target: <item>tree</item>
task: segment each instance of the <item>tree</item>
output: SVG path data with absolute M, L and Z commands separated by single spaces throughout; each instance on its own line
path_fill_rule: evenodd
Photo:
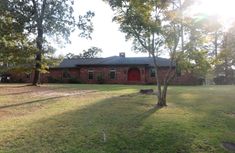
M 77 56 L 73 53 L 67 53 L 64 58 L 67 59 L 77 58 L 75 57 Z
M 100 52 L 101 54 L 103 52 L 101 48 L 96 47 L 92 47 L 87 50 L 83 50 L 83 52 L 81 56 L 79 57 L 84 58 L 96 58 L 100 56 Z
M 83 52 L 78 55 L 72 54 L 74 53 L 69 53 L 65 55 L 66 60 L 67 59 L 78 58 L 95 58 L 100 57 L 100 53 L 101 53 L 103 52 L 101 48 L 96 47 L 92 47 L 87 50 L 83 50 Z
M 0 73 L 7 73 L 11 71 L 18 71 L 22 72 L 22 71 L 26 72 L 32 70 L 34 61 L 33 59 L 36 51 L 36 46 L 35 48 L 34 43 L 27 38 L 27 35 L 22 33 L 23 29 L 20 25 L 20 23 L 15 20 L 14 16 L 13 16 L 7 12 L 3 12 L 0 8 L 0 30 L 1 28 L 0 35 Z
M 216 70 L 217 78 L 220 77 L 221 77 L 224 79 L 217 83 L 222 84 L 231 84 L 235 82 L 234 74 L 235 62 L 235 24 L 233 24 L 233 25 L 228 31 L 224 33 L 221 50 L 217 58 L 218 64 L 217 62 Z
M 179 62 L 182 69 L 189 71 L 196 76 L 201 79 L 206 80 L 206 76 L 209 71 L 211 68 L 211 62 L 213 61 L 214 55 L 210 57 L 211 51 L 212 49 L 214 53 L 213 41 L 214 41 L 211 37 L 211 29 L 209 32 L 208 28 L 212 26 L 208 26 L 208 20 L 198 20 L 198 18 L 193 18 L 189 20 L 188 19 L 188 23 L 186 27 L 188 39 L 186 43 L 185 41 L 184 53 L 182 57 L 180 58 Z M 212 41 L 212 46 L 211 44 Z
M 74 0 L 60 0 L 56 1 L 46 0 L 26 0 L 22 1 L 16 0 L 4 0 L 2 4 L 5 4 L 4 9 L 12 14 L 20 24 L 23 28 L 25 33 L 31 34 L 31 36 L 35 36 L 34 38 L 37 47 L 37 51 L 35 57 L 35 73 L 33 82 L 33 86 L 40 82 L 40 71 L 42 71 L 42 58 L 44 53 L 43 46 L 45 41 L 50 37 L 54 36 L 58 39 L 65 38 L 67 41 L 71 33 L 77 26 L 81 31 L 80 36 L 90 38 L 90 33 L 94 29 L 92 28 L 91 19 L 95 14 L 89 11 L 85 16 L 79 16 L 79 21 L 76 21 L 73 12 L 73 8 Z
M 181 1 L 168 0 L 138 0 L 134 1 L 130 0 L 106 0 L 115 12 L 116 16 L 112 19 L 120 24 L 120 28 L 122 32 L 126 33 L 126 39 L 133 39 L 133 49 L 139 51 L 144 52 L 148 52 L 153 59 L 155 67 L 156 73 L 156 77 L 158 93 L 157 95 L 158 99 L 157 106 L 166 106 L 166 102 L 167 88 L 169 83 L 174 76 L 175 73 L 173 67 L 176 62 L 177 54 L 176 54 L 178 47 L 180 39 L 183 40 L 183 35 L 182 18 L 181 16 L 179 21 L 178 18 L 174 18 L 174 15 L 177 15 L 177 12 L 182 11 L 183 7 L 182 6 L 186 7 L 186 5 L 182 4 L 181 5 Z M 159 67 L 157 59 L 162 52 L 166 53 L 167 52 L 169 53 L 170 61 L 169 71 L 165 75 L 163 82 L 161 82 L 159 74 Z M 185 1 L 185 3 L 189 1 Z

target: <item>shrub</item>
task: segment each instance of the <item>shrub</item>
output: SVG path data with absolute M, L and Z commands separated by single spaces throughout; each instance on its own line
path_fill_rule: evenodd
M 68 78 L 68 83 L 73 83 L 78 84 L 82 83 L 76 78 L 70 78 L 69 80 Z
M 64 82 L 60 79 L 58 79 L 50 76 L 46 79 L 48 79 L 48 83 L 62 83 Z

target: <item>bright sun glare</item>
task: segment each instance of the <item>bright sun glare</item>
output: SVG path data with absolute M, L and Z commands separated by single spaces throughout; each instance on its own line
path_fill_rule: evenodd
M 202 5 L 201 7 L 202 11 L 211 15 L 218 15 L 223 18 L 229 18 L 234 17 L 234 12 L 235 0 L 202 0 Z
M 209 16 L 214 16 L 214 15 L 218 16 L 221 21 L 226 26 L 230 22 L 235 19 L 235 0 L 198 0 L 199 3 L 194 7 L 193 12 L 196 13 L 201 13 L 205 14 Z

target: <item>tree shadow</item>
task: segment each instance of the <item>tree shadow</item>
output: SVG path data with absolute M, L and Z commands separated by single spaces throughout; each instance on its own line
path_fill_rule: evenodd
M 159 124 L 161 120 L 157 121 L 156 114 L 160 109 L 153 108 L 155 103 L 147 101 L 148 97 L 138 94 L 129 94 L 116 97 L 108 98 L 97 102 L 82 109 L 67 112 L 39 120 L 33 123 L 23 132 L 18 134 L 15 138 L 11 138 L 5 141 L 5 145 L 1 150 L 17 152 L 79 152 L 94 153 L 98 152 L 107 153 L 141 153 L 164 152 L 162 153 L 178 152 L 182 153 L 191 151 L 188 146 L 192 140 L 188 137 L 188 133 L 184 130 L 184 126 L 179 124 L 176 122 L 164 122 L 164 124 Z M 28 102 L 24 104 L 36 103 L 41 101 L 50 100 L 48 99 Z M 60 98 L 58 97 L 53 97 L 51 99 Z M 14 105 L 8 107 L 15 107 Z
M 35 91 L 26 91 L 22 92 L 18 92 L 10 93 L 0 94 L 0 96 L 5 96 L 18 95 L 24 94 L 33 93 Z
M 42 99 L 30 101 L 21 103 L 14 104 L 8 105 L 0 106 L 0 109 L 2 109 L 16 107 L 28 105 L 36 103 L 46 103 L 44 102 L 50 103 L 55 101 L 49 101 L 51 100 L 60 99 L 58 98 L 67 97 L 65 96 L 56 96 L 58 97 L 53 97 Z

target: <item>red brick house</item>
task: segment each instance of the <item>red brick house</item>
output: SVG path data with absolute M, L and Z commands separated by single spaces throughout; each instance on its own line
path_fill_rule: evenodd
M 120 53 L 120 56 L 115 56 L 104 58 L 93 58 L 85 59 L 87 58 L 65 59 L 63 60 L 58 67 L 50 68 L 49 73 L 42 75 L 42 82 L 69 82 L 74 83 L 78 82 L 83 83 L 96 83 L 119 84 L 152 84 L 156 83 L 155 75 L 155 71 L 152 57 L 125 57 L 125 53 Z M 182 75 L 178 75 L 170 84 L 182 84 L 186 85 L 197 84 L 199 83 L 197 78 L 189 74 Z M 162 81 L 169 68 L 170 64 L 170 60 L 163 58 L 157 58 L 158 65 L 160 66 L 159 73 Z
M 120 56 L 115 56 L 104 58 L 84 58 L 64 59 L 58 67 L 54 67 L 49 69 L 49 73 L 43 74 L 41 76 L 41 81 L 44 83 L 52 82 L 50 83 L 86 83 L 93 84 L 97 83 L 118 84 L 152 84 L 156 83 L 155 72 L 153 61 L 152 57 L 125 57 L 125 53 L 120 53 Z M 170 84 L 187 85 L 193 85 L 200 84 L 200 82 L 197 78 L 190 74 L 186 74 L 182 75 L 178 74 L 175 78 Z M 163 58 L 157 58 L 157 62 L 160 67 L 159 72 L 161 82 L 162 81 L 169 68 L 170 64 L 170 60 Z M 34 76 L 24 75 L 17 75 L 17 78 L 21 78 L 25 82 L 30 82 Z M 175 71 L 175 67 L 173 71 Z

